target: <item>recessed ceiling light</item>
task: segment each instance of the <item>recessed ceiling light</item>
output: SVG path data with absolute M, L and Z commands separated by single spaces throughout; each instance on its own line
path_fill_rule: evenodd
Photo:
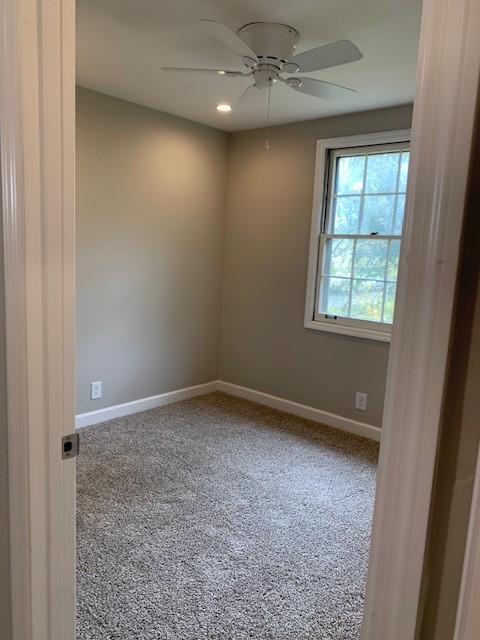
M 226 71 L 222 70 L 218 70 L 217 73 L 219 75 L 225 75 L 226 73 Z
M 229 104 L 223 103 L 219 103 L 216 108 L 218 112 L 226 113 L 231 111 L 231 107 Z

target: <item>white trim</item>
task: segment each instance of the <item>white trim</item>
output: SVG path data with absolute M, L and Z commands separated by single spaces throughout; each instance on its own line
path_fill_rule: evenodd
M 464 560 L 462 580 L 458 608 L 454 640 L 478 640 L 480 636 L 480 511 L 480 448 L 477 461 L 468 535 Z
M 304 328 L 308 329 L 319 330 L 325 332 L 373 340 L 390 343 L 391 339 L 391 332 L 386 332 L 379 330 L 370 329 L 358 326 L 350 326 L 346 324 L 336 324 L 325 321 L 320 322 L 316 320 L 310 320 L 309 322 L 305 322 Z
M 76 415 L 76 427 L 77 429 L 101 423 L 110 420 L 144 411 L 210 393 L 214 391 L 218 390 L 218 381 L 213 381 L 206 383 L 188 387 L 120 404 Z
M 250 400 L 257 403 L 297 416 L 311 420 L 327 426 L 335 428 L 380 442 L 381 428 L 328 412 L 306 405 L 291 401 L 281 397 L 275 396 L 246 387 L 219 380 L 217 389 L 230 395 Z
M 26 339 L 24 326 L 26 313 L 25 286 L 25 250 L 24 246 L 25 226 L 23 216 L 16 212 L 24 208 L 24 180 L 22 168 L 22 119 L 18 107 L 21 89 L 19 76 L 9 70 L 20 65 L 20 45 L 17 32 L 17 15 L 13 3 L 1 2 L 0 24 L 2 29 L 0 41 L 0 103 L 2 107 L 0 122 L 2 201 L 4 253 L 6 353 L 8 455 L 10 539 L 11 605 L 13 640 L 32 639 L 32 585 L 30 575 L 31 558 L 29 539 L 29 490 L 28 467 L 28 448 L 27 367 Z
M 61 435 L 73 431 L 74 409 L 74 95 L 75 6 L 73 0 L 1 0 L 0 123 L 5 269 L 8 437 L 12 626 L 14 640 L 75 640 L 75 461 L 61 461 Z
M 362 320 L 357 323 L 352 319 L 344 323 L 340 318 L 335 322 L 316 319 L 315 303 L 319 268 L 321 227 L 325 202 L 324 196 L 327 166 L 326 161 L 328 151 L 338 149 L 347 149 L 357 147 L 397 143 L 409 142 L 411 135 L 410 129 L 392 131 L 318 140 L 316 147 L 315 180 L 311 221 L 304 322 L 304 328 L 349 336 L 389 342 L 391 333 L 390 329 L 386 330 L 383 323 L 378 329 L 372 327 L 362 326 Z
M 480 3 L 476 0 L 424 0 L 412 133 L 410 169 L 405 226 L 401 252 L 397 302 L 390 350 L 374 519 L 362 635 L 362 640 L 411 640 L 415 638 L 437 446 L 457 272 L 460 238 L 462 228 L 480 69 Z
M 321 410 L 316 408 L 291 401 L 287 399 L 217 379 L 208 383 L 193 386 L 121 404 L 82 414 L 76 416 L 76 429 L 101 423 L 110 420 L 200 396 L 217 391 L 221 391 L 229 395 L 246 399 L 297 416 L 380 442 L 381 428 Z

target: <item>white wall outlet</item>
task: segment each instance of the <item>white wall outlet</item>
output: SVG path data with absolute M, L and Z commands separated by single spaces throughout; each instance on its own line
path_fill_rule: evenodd
M 356 392 L 355 397 L 355 408 L 358 410 L 365 411 L 367 408 L 367 395 L 366 393 Z
M 91 394 L 90 396 L 92 400 L 99 399 L 102 397 L 102 383 L 101 381 L 91 382 Z

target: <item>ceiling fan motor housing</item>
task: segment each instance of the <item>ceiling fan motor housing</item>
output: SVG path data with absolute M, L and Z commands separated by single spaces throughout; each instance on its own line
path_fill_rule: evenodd
M 275 66 L 278 70 L 282 70 L 284 65 L 293 54 L 297 42 L 299 38 L 299 33 L 292 27 L 279 23 L 259 22 L 255 22 L 243 26 L 238 30 L 237 34 L 252 50 L 257 56 L 259 65 L 266 64 Z
M 277 81 L 289 59 L 293 54 L 299 34 L 294 28 L 284 24 L 264 22 L 254 22 L 239 28 L 237 34 L 250 48 L 256 54 L 258 61 L 243 58 L 245 64 L 254 74 L 254 86 L 260 89 L 270 86 Z

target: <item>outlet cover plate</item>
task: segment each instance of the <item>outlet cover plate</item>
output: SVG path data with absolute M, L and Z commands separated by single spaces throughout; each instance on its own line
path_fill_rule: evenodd
M 93 400 L 102 398 L 102 383 L 101 381 L 91 382 L 91 391 L 90 398 Z
M 355 408 L 358 410 L 365 411 L 367 408 L 367 394 L 365 393 L 360 392 L 356 392 L 355 397 Z

